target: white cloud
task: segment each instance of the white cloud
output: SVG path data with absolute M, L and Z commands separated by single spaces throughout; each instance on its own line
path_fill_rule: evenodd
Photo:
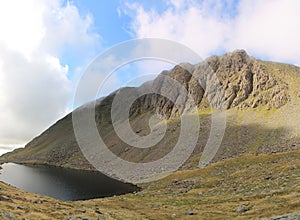
M 300 1 L 286 0 L 263 1 L 259 0 L 250 1 L 242 0 L 238 9 L 239 13 L 234 22 L 235 22 L 234 27 L 231 32 L 232 33 L 231 40 L 228 45 L 229 49 L 240 47 L 246 48 L 250 53 L 278 61 L 296 63 L 300 63 L 300 28 Z
M 43 26 L 43 19 L 42 19 L 44 8 L 42 2 L 32 0 L 26 1 L 17 1 L 14 0 L 10 1 L 1 1 L 0 6 L 0 28 L 1 26 L 0 42 L 10 49 L 17 51 L 28 57 L 33 51 L 39 47 L 40 42 L 43 37 L 45 30 Z
M 60 2 L 58 1 L 51 1 L 51 7 L 46 8 L 43 15 L 45 23 L 43 24 L 47 27 L 45 31 L 45 35 L 43 39 L 43 45 L 47 51 L 51 51 L 52 53 L 61 52 L 65 50 L 71 51 L 77 53 L 82 50 L 86 53 L 94 47 L 100 37 L 99 35 L 90 31 L 93 21 L 92 15 L 88 14 L 84 17 L 80 16 L 79 12 L 77 7 L 67 2 L 65 7 L 61 7 Z
M 232 0 L 220 1 L 211 1 L 207 0 L 201 1 L 197 1 L 165 0 L 168 6 L 163 12 L 159 12 L 153 9 L 147 10 L 140 4 L 128 4 L 124 12 L 132 17 L 131 30 L 134 36 L 139 38 L 150 37 L 164 38 L 180 42 L 188 46 L 204 58 L 209 55 L 235 49 L 244 48 L 252 55 L 272 60 L 294 63 L 300 63 L 300 28 L 300 2 L 292 0 L 275 0 L 271 1 L 257 0 L 240 0 L 239 2 Z
M 174 6 L 176 9 L 180 9 L 180 8 L 184 7 L 184 4 L 185 6 L 187 2 L 184 0 L 168 0 L 167 2 L 170 6 Z
M 131 28 L 135 36 L 139 38 L 150 37 L 163 38 L 177 41 L 184 44 L 193 49 L 203 57 L 205 57 L 213 51 L 219 49 L 224 42 L 224 36 L 228 31 L 227 19 L 220 19 L 221 16 L 216 17 L 217 12 L 214 10 L 220 10 L 217 4 L 211 5 L 205 1 L 200 4 L 197 4 L 193 1 L 189 1 L 183 5 L 182 1 L 168 1 L 168 4 L 172 6 L 167 8 L 162 14 L 154 10 L 146 11 L 140 4 L 127 4 L 127 7 L 132 11 L 134 11 L 133 16 L 133 20 Z
M 99 36 L 89 32 L 93 24 L 91 15 L 83 16 L 80 15 L 77 8 L 73 5 L 59 0 L 33 0 L 23 1 L 11 0 L 11 1 L 0 1 L 0 110 L 0 145 L 7 146 L 16 145 L 25 143 L 38 134 L 67 112 L 73 86 L 68 77 L 70 75 L 68 63 L 62 64 L 62 56 L 67 51 L 76 52 L 83 56 L 91 50 L 98 44 Z
M 49 123 L 56 120 L 65 113 L 68 101 L 70 89 L 70 83 L 66 76 L 68 69 L 67 67 L 62 67 L 57 59 L 50 57 L 35 58 L 34 60 L 27 60 L 22 54 L 12 51 L 6 50 L 2 48 L 0 54 L 3 55 L 2 61 L 3 63 L 0 72 L 2 76 L 0 83 L 0 94 L 3 97 L 0 104 L 1 113 L 0 118 L 0 136 L 1 144 L 19 144 L 37 134 L 47 127 Z

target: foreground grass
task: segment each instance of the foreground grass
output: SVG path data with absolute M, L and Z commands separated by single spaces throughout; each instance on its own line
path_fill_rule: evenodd
M 101 199 L 97 199 L 85 201 L 65 202 L 25 192 L 14 188 L 0 182 L 0 196 L 13 201 L 0 201 L 0 213 L 4 216 L 12 213 L 17 219 L 77 219 L 101 219 L 103 213 L 106 219 L 224 219 L 256 219 L 300 211 L 300 151 L 292 151 L 284 153 L 264 155 L 247 155 L 227 160 L 213 164 L 205 168 L 185 171 L 179 171 L 159 181 L 143 185 L 143 190 L 137 193 Z M 242 204 L 247 208 L 246 212 L 240 213 L 236 212 L 237 207 Z

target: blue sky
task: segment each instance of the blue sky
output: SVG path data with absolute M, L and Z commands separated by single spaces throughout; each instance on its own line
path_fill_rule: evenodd
M 153 0 L 136 1 L 132 0 L 110 0 L 105 1 L 93 0 L 30 0 L 24 1 L 12 0 L 0 2 L 0 95 L 0 152 L 3 146 L 9 147 L 22 146 L 72 109 L 72 101 L 76 90 L 76 86 L 88 65 L 100 54 L 115 45 L 131 39 L 152 37 L 172 40 L 187 46 L 196 52 L 203 58 L 215 54 L 219 55 L 237 49 L 245 49 L 249 54 L 258 58 L 300 65 L 300 13 L 300 1 L 288 0 L 274 0 L 270 1 L 256 0 Z M 145 61 L 127 65 L 116 72 L 109 80 L 105 93 L 112 91 L 144 74 L 153 73 L 158 74 L 162 69 L 171 67 L 169 63 L 154 61 Z

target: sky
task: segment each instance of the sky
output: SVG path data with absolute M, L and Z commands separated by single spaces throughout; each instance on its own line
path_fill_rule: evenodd
M 0 124 L 0 154 L 16 147 L 21 147 L 48 127 L 73 109 L 73 99 L 77 85 L 86 68 L 97 56 L 115 45 L 128 40 L 151 37 L 172 40 L 187 46 L 204 58 L 211 55 L 218 55 L 238 49 L 244 49 L 251 55 L 260 59 L 284 62 L 296 65 L 300 64 L 300 1 L 294 0 L 162 0 L 110 0 L 105 1 L 91 0 L 28 0 L 24 1 L 16 0 L 2 0 L 0 4 Z M 125 66 L 116 72 L 108 83 L 104 94 L 111 92 L 144 74 L 152 73 L 157 74 L 164 68 L 170 68 L 170 64 L 158 61 L 154 65 L 150 60 Z

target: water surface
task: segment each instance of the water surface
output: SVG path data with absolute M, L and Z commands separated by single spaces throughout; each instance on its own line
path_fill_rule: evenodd
M 43 165 L 21 165 L 13 163 L 7 163 L 2 165 L 3 170 L 0 170 L 0 181 L 2 181 L 29 192 L 40 194 L 63 200 L 80 200 L 104 197 L 137 191 L 138 189 L 136 186 L 118 181 L 98 172 L 85 171 L 75 170 Z

